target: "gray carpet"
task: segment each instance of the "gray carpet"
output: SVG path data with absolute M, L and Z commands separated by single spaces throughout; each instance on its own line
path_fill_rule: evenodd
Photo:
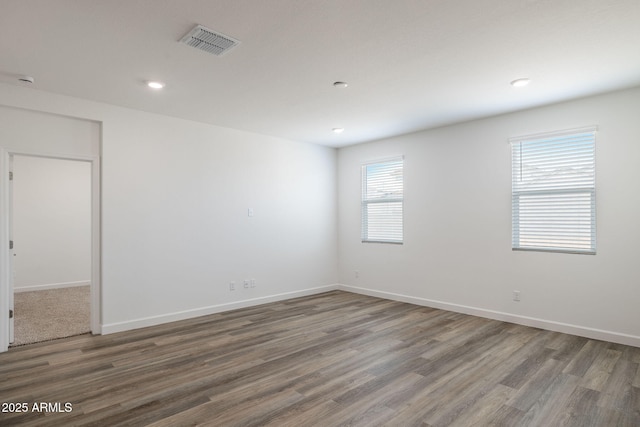
M 14 293 L 15 339 L 11 346 L 16 346 L 77 335 L 90 332 L 90 286 L 84 286 L 48 290 Z

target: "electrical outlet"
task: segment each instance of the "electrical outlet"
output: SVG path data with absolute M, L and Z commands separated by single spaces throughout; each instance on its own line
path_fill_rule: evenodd
M 234 291 L 235 289 L 235 282 L 230 282 L 229 285 L 229 289 L 230 291 Z
M 244 288 L 247 289 L 249 288 L 249 280 L 244 280 Z
M 513 293 L 513 301 L 519 302 L 520 300 L 520 291 L 518 290 L 514 290 Z
M 250 286 L 251 288 L 255 288 L 256 284 L 256 283 L 255 279 L 251 279 L 250 282 Z

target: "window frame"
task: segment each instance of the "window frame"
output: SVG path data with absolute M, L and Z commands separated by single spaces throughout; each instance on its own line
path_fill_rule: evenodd
M 399 245 L 404 245 L 404 156 L 395 156 L 366 162 L 361 165 L 361 243 L 379 243 Z M 376 165 L 382 165 L 400 162 L 401 180 L 400 197 L 392 197 L 386 198 L 378 197 L 376 198 L 366 197 L 367 193 L 368 177 L 367 168 Z M 400 239 L 388 238 L 374 238 L 370 237 L 369 221 L 369 206 L 381 204 L 397 204 L 400 203 L 400 225 L 399 229 L 400 235 Z
M 597 231 L 596 214 L 596 142 L 597 126 L 588 127 L 509 138 L 512 151 L 512 247 L 512 251 L 529 251 L 595 255 L 597 251 L 596 236 Z M 524 144 L 547 144 L 555 139 L 562 143 L 567 143 L 570 151 L 570 138 L 591 134 L 590 141 L 592 152 L 589 163 L 594 170 L 588 176 L 591 180 L 591 184 L 580 186 L 570 185 L 545 189 L 540 188 L 531 190 L 517 189 L 516 172 L 519 167 L 520 177 L 523 171 L 522 154 L 520 154 L 520 165 L 516 165 L 515 147 Z M 520 230 L 522 226 L 521 214 L 523 197 L 546 197 L 541 204 L 546 203 L 545 207 L 549 209 L 554 200 L 563 196 L 568 197 L 584 195 L 589 201 L 589 227 L 588 225 L 590 247 L 586 249 L 580 249 L 570 246 L 549 246 L 530 244 L 522 245 Z M 547 243 L 561 239 L 562 233 L 546 235 Z M 556 217 L 551 220 L 562 221 L 566 212 L 558 212 Z M 576 217 L 568 217 L 573 225 L 580 224 L 580 220 Z M 574 159 L 573 168 L 579 162 Z M 565 205 L 557 208 L 558 210 L 567 206 L 565 200 Z M 552 154 L 546 154 L 551 158 Z

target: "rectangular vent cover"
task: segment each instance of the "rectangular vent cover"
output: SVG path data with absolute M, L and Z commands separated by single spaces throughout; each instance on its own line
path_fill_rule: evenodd
M 204 51 L 219 56 L 224 54 L 239 44 L 240 41 L 219 33 L 217 33 L 200 25 L 198 25 L 180 40 L 181 42 L 187 45 Z

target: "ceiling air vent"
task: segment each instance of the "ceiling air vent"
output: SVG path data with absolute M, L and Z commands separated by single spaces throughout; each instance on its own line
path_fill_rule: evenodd
M 240 43 L 240 41 L 219 33 L 217 33 L 200 25 L 198 25 L 180 40 L 181 42 L 187 45 L 218 56 L 222 55 L 236 46 Z

